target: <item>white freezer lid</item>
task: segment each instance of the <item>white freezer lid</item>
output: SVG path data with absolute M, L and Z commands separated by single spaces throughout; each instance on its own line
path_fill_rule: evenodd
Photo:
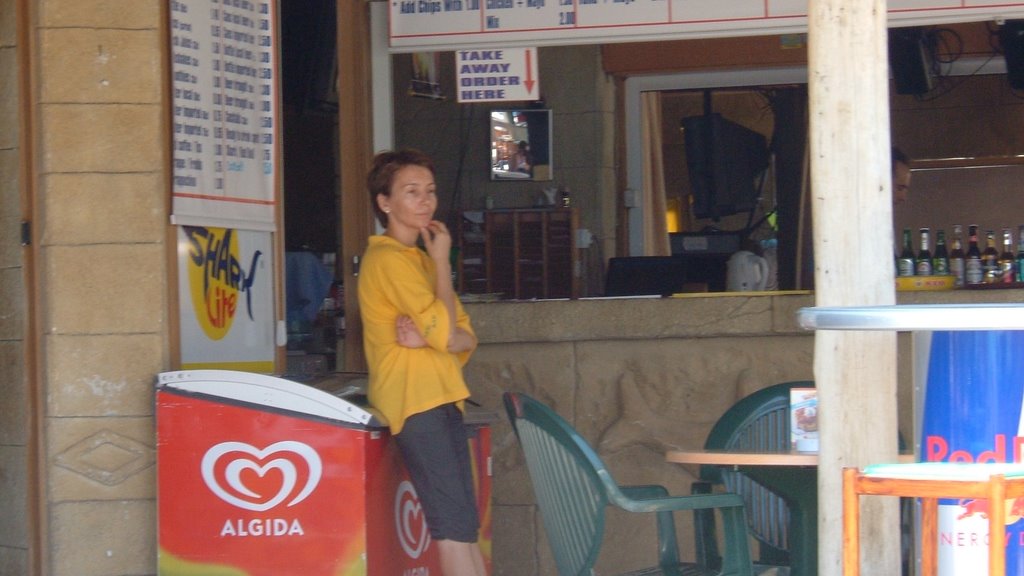
M 381 416 L 332 394 L 294 381 L 263 374 L 225 370 L 185 370 L 159 373 L 157 387 L 166 388 L 216 397 L 303 414 L 318 416 L 338 421 L 369 426 L 386 426 Z

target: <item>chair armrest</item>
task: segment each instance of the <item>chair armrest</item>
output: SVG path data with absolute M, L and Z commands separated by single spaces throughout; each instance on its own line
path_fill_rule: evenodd
M 633 512 L 650 512 L 730 508 L 744 508 L 744 502 L 739 495 L 732 493 L 720 493 L 716 494 L 679 496 L 669 496 L 665 497 L 636 499 L 630 498 L 613 498 L 611 502 L 625 510 Z
M 697 563 L 708 568 L 716 570 L 720 569 L 722 560 L 716 537 L 716 521 L 713 510 L 701 509 L 693 511 L 694 519 L 695 552 Z M 707 481 L 694 481 L 691 485 L 691 494 L 709 494 L 713 493 L 712 483 Z
M 685 496 L 667 496 L 647 498 L 630 498 L 623 492 L 610 494 L 610 503 L 628 511 L 655 513 L 659 516 L 659 529 L 661 525 L 660 517 L 671 516 L 671 512 L 686 510 L 698 511 L 705 510 L 709 512 L 716 509 L 721 511 L 725 541 L 725 550 L 731 551 L 721 561 L 720 567 L 723 573 L 730 573 L 750 564 L 750 557 L 745 514 L 745 503 L 740 495 L 733 493 L 700 494 Z M 654 494 L 653 490 L 649 488 L 642 488 L 632 493 Z M 705 556 L 700 559 L 709 564 L 716 562 L 717 558 Z
M 656 517 L 658 540 L 658 554 L 660 566 L 667 567 L 678 565 L 680 560 L 676 528 L 672 511 L 667 510 L 656 512 Z M 669 497 L 669 492 L 663 485 L 629 485 L 620 487 L 621 493 L 630 498 L 640 500 L 648 500 Z

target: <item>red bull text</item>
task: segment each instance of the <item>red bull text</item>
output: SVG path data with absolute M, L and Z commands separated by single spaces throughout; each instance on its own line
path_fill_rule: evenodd
M 967 462 L 1024 462 L 1024 430 L 1022 426 L 1022 402 L 1024 398 L 1024 331 L 957 331 L 933 333 L 928 351 L 926 386 L 921 434 L 921 458 L 926 461 Z M 938 563 L 940 576 L 968 576 L 986 572 L 988 563 L 988 512 L 994 504 L 984 500 L 942 499 L 939 503 Z M 1024 576 L 1024 508 L 1024 497 L 997 504 L 1006 506 L 1007 574 Z

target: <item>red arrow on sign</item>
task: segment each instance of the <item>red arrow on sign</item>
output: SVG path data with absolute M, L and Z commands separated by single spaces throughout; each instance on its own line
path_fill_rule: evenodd
M 524 82 L 526 89 L 528 94 L 532 93 L 535 82 L 532 77 L 532 65 L 531 50 L 527 49 L 525 52 L 526 66 L 526 78 Z

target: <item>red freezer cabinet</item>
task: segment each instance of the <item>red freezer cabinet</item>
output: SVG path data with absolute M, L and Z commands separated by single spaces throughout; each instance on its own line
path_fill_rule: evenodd
M 293 381 L 260 374 L 219 370 L 195 370 L 160 373 L 156 393 L 158 508 L 158 567 L 160 576 L 424 576 L 441 574 L 436 548 L 431 541 L 419 503 L 386 426 L 372 410 L 325 391 Z M 480 544 L 490 571 L 490 430 L 486 419 L 468 424 L 481 518 Z

